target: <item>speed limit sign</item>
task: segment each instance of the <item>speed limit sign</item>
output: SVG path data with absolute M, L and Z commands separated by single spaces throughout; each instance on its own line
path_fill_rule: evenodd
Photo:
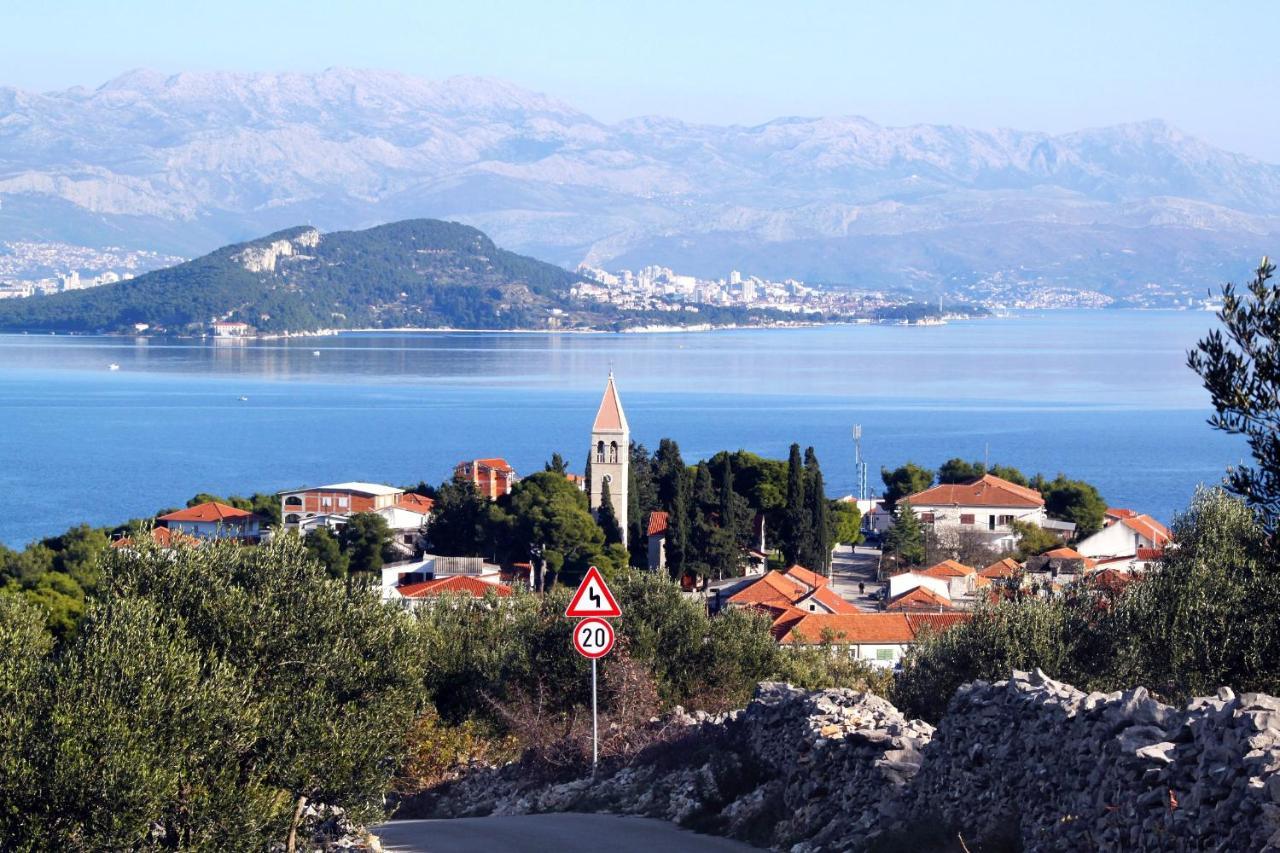
M 584 657 L 594 660 L 602 657 L 609 653 L 615 642 L 615 633 L 609 622 L 600 618 L 587 618 L 581 620 L 574 629 L 573 638 L 574 648 Z

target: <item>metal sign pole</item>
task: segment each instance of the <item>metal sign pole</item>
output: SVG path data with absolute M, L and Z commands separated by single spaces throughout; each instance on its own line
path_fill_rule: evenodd
M 592 775 L 595 776 L 598 762 L 598 722 L 597 699 L 597 663 L 594 657 L 591 662 L 592 664 L 592 699 L 593 721 L 593 770 Z

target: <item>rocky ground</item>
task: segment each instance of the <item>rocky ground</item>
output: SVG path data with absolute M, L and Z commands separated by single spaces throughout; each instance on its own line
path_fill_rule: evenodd
M 665 818 L 681 825 L 795 853 L 831 850 L 959 850 L 1029 850 L 1280 850 L 1280 699 L 1259 694 L 1234 695 L 1229 689 L 1179 708 L 1158 703 L 1141 687 L 1126 692 L 1086 694 L 1038 673 L 1015 673 L 1008 681 L 968 684 L 958 692 L 938 728 L 906 717 L 877 696 L 844 690 L 805 691 L 782 684 L 763 683 L 746 709 L 714 717 L 676 712 L 668 722 L 679 727 L 677 735 L 591 777 L 533 783 L 519 764 L 476 770 L 405 805 L 405 815 L 443 817 L 571 811 L 607 812 Z

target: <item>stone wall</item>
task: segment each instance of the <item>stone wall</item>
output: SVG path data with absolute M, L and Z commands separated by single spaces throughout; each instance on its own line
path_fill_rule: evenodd
M 413 804 L 415 814 L 449 816 L 567 811 L 603 811 L 665 818 L 686 826 L 798 853 L 823 850 L 952 849 L 922 846 L 959 835 L 974 849 L 983 844 L 1032 850 L 1280 850 L 1280 699 L 1256 694 L 1234 695 L 1228 689 L 1179 709 L 1154 701 L 1143 688 L 1109 694 L 1085 694 L 1036 672 L 995 683 L 975 682 L 958 691 L 939 727 L 907 719 L 882 698 L 845 690 L 803 691 L 783 684 L 764 683 L 746 709 L 717 717 L 676 713 L 663 722 L 676 733 L 628 762 L 604 768 L 598 777 L 538 784 L 518 765 L 474 772 Z

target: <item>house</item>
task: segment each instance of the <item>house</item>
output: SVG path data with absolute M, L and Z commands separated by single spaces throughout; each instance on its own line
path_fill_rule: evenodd
M 977 585 L 977 570 L 954 560 L 949 559 L 915 573 L 923 576 L 942 580 L 948 584 L 948 598 L 958 598 L 973 594 Z
M 858 613 L 857 607 L 841 597 L 830 587 L 828 579 L 796 564 L 784 572 L 770 571 L 757 578 L 741 582 L 736 586 L 716 593 L 729 592 L 723 604 L 733 607 L 753 607 L 766 610 L 776 615 L 794 610 L 803 613 Z
M 934 594 L 949 600 L 951 596 L 951 586 L 949 578 L 926 575 L 917 571 L 906 571 L 888 577 L 888 598 L 892 599 L 902 595 L 918 587 L 924 587 Z
M 1012 558 L 1007 557 L 990 564 L 978 572 L 979 576 L 992 581 L 1006 581 L 1017 576 L 1023 569 L 1022 565 Z
M 496 457 L 467 460 L 458 463 L 454 469 L 454 478 L 460 481 L 470 481 L 480 495 L 492 501 L 510 493 L 512 487 L 519 479 L 515 470 L 505 459 Z
M 883 613 L 813 614 L 790 615 L 775 622 L 775 636 L 783 647 L 813 646 L 828 642 L 834 646 L 843 647 L 850 656 L 879 667 L 892 668 L 900 662 L 911 646 L 927 634 L 948 629 L 968 618 L 966 613 L 939 613 L 921 614 L 901 612 Z
M 261 519 L 256 514 L 218 502 L 211 501 L 160 516 L 156 520 L 158 524 L 169 530 L 171 537 L 182 534 L 199 539 L 220 538 L 231 538 L 246 541 L 257 541 L 261 535 Z
M 198 546 L 201 540 L 182 532 L 165 527 L 155 526 L 146 535 L 159 549 L 167 551 L 177 547 Z M 132 537 L 122 536 L 113 540 L 110 545 L 113 549 L 122 550 L 135 548 L 135 541 Z
M 924 586 L 917 586 L 895 597 L 888 599 L 884 609 L 889 612 L 946 612 L 955 610 L 955 607 L 949 599 L 936 593 Z
M 1035 575 L 1046 575 L 1050 578 L 1056 578 L 1063 575 L 1080 577 L 1097 567 L 1096 561 L 1069 547 L 1060 547 L 1030 558 L 1026 562 L 1025 567 L 1028 574 Z
M 280 492 L 283 525 L 287 529 L 301 527 L 306 520 L 323 515 L 344 518 L 356 513 L 369 512 L 398 505 L 405 490 L 380 484 L 360 482 L 344 482 L 327 485 Z
M 1122 558 L 1125 564 L 1136 568 L 1159 559 L 1167 545 L 1171 544 L 1172 536 L 1167 527 L 1149 515 L 1137 513 L 1131 510 L 1108 508 L 1106 526 L 1077 544 L 1074 548 L 1081 554 L 1101 561 Z
M 1012 525 L 1015 521 L 1043 526 L 1046 520 L 1045 503 L 1039 492 L 992 475 L 988 474 L 971 482 L 938 485 L 912 495 L 905 499 L 923 523 L 931 525 L 935 532 L 977 536 L 989 547 L 997 551 L 1008 551 L 1016 547 L 1018 536 Z
M 669 520 L 668 512 L 656 510 L 650 513 L 647 526 L 648 562 L 649 569 L 655 571 L 666 571 L 666 542 Z
M 418 559 L 385 564 L 381 571 L 381 595 L 384 600 L 393 600 L 404 597 L 400 590 L 411 585 L 449 578 L 466 578 L 480 583 L 501 585 L 502 571 L 500 566 L 490 563 L 479 557 L 450 557 L 428 554 L 424 554 Z
M 425 602 L 429 602 L 446 595 L 462 595 L 477 598 L 482 598 L 491 593 L 501 598 L 509 597 L 512 593 L 511 588 L 500 583 L 484 581 L 473 577 L 461 576 L 452 576 L 406 584 L 392 588 L 392 593 L 388 600 L 397 600 L 410 607 L 418 606 Z

